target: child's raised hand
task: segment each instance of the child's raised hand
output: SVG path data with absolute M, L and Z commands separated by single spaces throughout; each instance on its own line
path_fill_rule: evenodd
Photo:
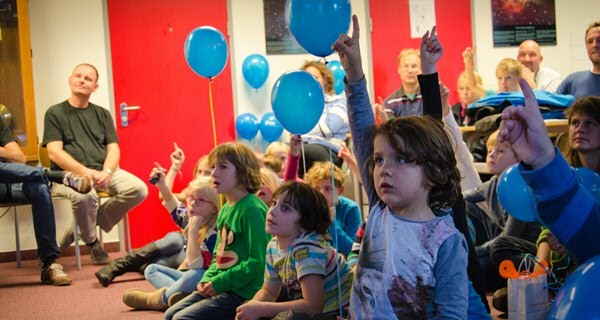
M 520 79 L 519 83 L 525 98 L 525 107 L 519 106 L 510 106 L 503 110 L 502 115 L 502 121 L 499 128 L 498 141 L 501 143 L 507 141 L 511 144 L 512 148 L 521 161 L 535 169 L 541 168 L 548 164 L 555 157 L 555 150 L 548 135 L 548 131 L 540 112 L 537 100 L 531 88 L 525 79 Z
M 290 154 L 295 157 L 296 157 L 300 156 L 302 140 L 300 135 L 290 135 L 290 143 L 289 141 L 290 149 Z
M 185 155 L 182 149 L 178 147 L 177 143 L 175 141 L 174 143 L 174 148 L 175 150 L 171 153 L 170 157 L 172 165 L 173 168 L 179 170 L 183 164 L 183 163 L 185 159 Z
M 346 34 L 341 34 L 332 46 L 332 49 L 335 50 L 338 54 L 343 67 L 346 72 L 346 80 L 348 84 L 353 84 L 363 79 L 364 77 L 364 73 L 362 67 L 361 56 L 359 44 L 359 25 L 357 16 L 353 14 L 352 19 L 353 28 L 352 37 L 350 37 Z
M 476 47 L 474 45 L 473 48 L 469 47 L 466 47 L 462 54 L 464 64 L 474 65 L 474 56 Z
M 437 29 L 435 25 L 430 32 L 428 31 L 423 35 L 420 48 L 420 53 L 422 73 L 426 75 L 436 73 L 437 69 L 436 64 L 443 54 L 443 48 L 437 36 L 436 31 Z
M 153 167 L 149 176 L 150 179 L 158 179 L 155 185 L 161 184 L 165 184 L 165 174 L 166 170 L 157 162 L 154 162 L 154 167 Z

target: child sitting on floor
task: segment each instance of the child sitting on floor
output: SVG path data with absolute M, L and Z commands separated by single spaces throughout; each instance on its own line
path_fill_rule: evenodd
M 291 181 L 286 183 L 273 194 L 273 203 L 267 214 L 266 232 L 274 236 L 267 247 L 265 276 L 263 286 L 249 302 L 237 308 L 237 319 L 246 319 L 250 320 L 263 318 L 288 319 L 336 319 L 340 307 L 345 310 L 348 306 L 352 277 L 345 260 L 332 246 L 327 243 L 324 237 L 331 220 L 325 198 L 319 191 L 304 183 Z M 277 300 L 283 288 L 288 301 L 282 302 Z

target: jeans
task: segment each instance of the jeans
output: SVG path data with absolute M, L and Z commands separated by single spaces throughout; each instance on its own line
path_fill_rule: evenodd
M 56 240 L 56 233 L 55 218 L 48 181 L 41 167 L 33 167 L 22 164 L 12 163 L 0 163 L 0 199 L 0 203 L 9 202 L 17 202 L 30 203 L 32 206 L 33 222 L 36 241 L 38 248 L 38 256 L 43 265 L 53 262 L 58 257 L 60 252 Z
M 144 271 L 145 278 L 157 289 L 167 287 L 163 297 L 164 302 L 166 303 L 171 295 L 177 292 L 191 293 L 195 291 L 197 285 L 200 281 L 205 271 L 204 269 L 191 269 L 187 271 L 182 271 L 156 264 L 151 264 Z
M 225 292 L 212 297 L 204 297 L 197 292 L 195 292 L 190 295 L 168 309 L 165 314 L 165 319 L 168 320 L 174 319 L 178 320 L 193 319 L 214 320 L 231 319 L 235 318 L 237 307 L 244 303 L 245 299 L 235 293 Z
M 154 242 L 158 249 L 160 253 L 160 257 L 155 260 L 154 263 L 175 269 L 179 267 L 185 258 L 185 248 L 186 240 L 181 232 L 174 231 L 168 233 L 162 238 Z

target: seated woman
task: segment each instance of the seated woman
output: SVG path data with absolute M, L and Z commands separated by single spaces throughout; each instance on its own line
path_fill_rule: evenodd
M 346 104 L 346 99 L 344 95 L 336 95 L 333 87 L 334 81 L 331 71 L 321 62 L 313 61 L 307 61 L 301 68 L 315 77 L 319 82 L 323 88 L 325 99 L 325 103 L 323 113 L 316 126 L 307 134 L 302 136 L 304 144 L 304 155 L 306 158 L 306 171 L 310 168 L 314 162 L 321 161 L 329 161 L 331 148 L 332 154 L 333 163 L 339 167 L 343 165 L 343 161 L 338 155 L 340 149 L 340 145 L 344 145 L 349 131 L 349 127 Z M 304 170 L 299 170 L 298 174 L 301 179 L 304 175 Z M 300 168 L 304 168 L 304 164 L 300 164 Z
M 134 288 L 126 290 L 123 296 L 123 300 L 126 305 L 135 309 L 166 310 L 168 306 L 172 305 L 195 290 L 197 284 L 201 279 L 206 269 L 212 261 L 212 253 L 217 239 L 216 226 L 217 214 L 220 208 L 219 198 L 209 178 L 202 177 L 192 181 L 188 187 L 187 206 L 182 206 L 180 202 L 170 194 L 164 194 L 165 202 L 170 203 L 170 207 L 175 207 L 180 217 L 188 220 L 187 226 L 184 231 L 187 237 L 186 258 L 178 270 L 158 264 L 150 264 L 145 271 L 145 277 L 157 290 L 148 292 L 143 290 Z M 158 174 L 164 181 L 164 176 L 156 167 L 154 174 Z

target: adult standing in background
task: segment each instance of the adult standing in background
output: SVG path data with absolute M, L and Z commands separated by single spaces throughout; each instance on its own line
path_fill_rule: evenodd
M 91 259 L 96 264 L 105 264 L 110 261 L 96 234 L 96 225 L 106 232 L 110 231 L 127 213 L 146 198 L 148 191 L 144 182 L 130 173 L 119 168 L 120 150 L 113 120 L 109 111 L 89 101 L 91 94 L 98 89 L 98 73 L 96 68 L 89 64 L 81 64 L 76 66 L 69 78 L 71 96 L 66 100 L 49 108 L 45 114 L 43 146 L 47 147 L 53 168 L 62 168 L 91 178 L 94 184 L 94 190 L 83 195 L 61 185 L 54 185 L 52 191 L 58 195 L 67 197 L 71 202 L 81 234 L 81 238 L 91 249 Z M 68 228 L 60 242 L 60 248 L 66 248 L 74 242 L 73 228 Z M 111 198 L 101 205 L 96 190 L 101 190 L 110 194 Z
M 525 40 L 520 44 L 517 59 L 519 63 L 523 66 L 522 78 L 526 80 L 532 89 L 537 89 L 555 93 L 561 81 L 561 77 L 559 73 L 549 68 L 543 67 L 541 65 L 543 58 L 539 44 L 532 40 Z
M 589 58 L 592 63 L 592 67 L 591 71 L 581 71 L 570 74 L 559 86 L 556 93 L 565 94 L 570 94 L 574 96 L 578 99 L 589 96 L 600 96 L 600 21 L 596 21 L 587 28 L 585 35 L 586 50 Z

